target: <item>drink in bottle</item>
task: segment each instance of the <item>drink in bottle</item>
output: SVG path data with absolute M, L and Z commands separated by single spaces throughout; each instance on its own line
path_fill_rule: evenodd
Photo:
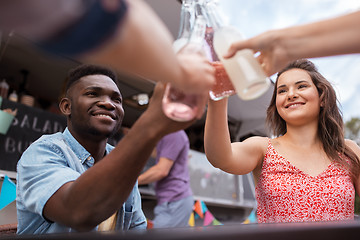
M 189 121 L 193 119 L 198 115 L 200 111 L 204 111 L 205 106 L 203 106 L 203 96 L 198 95 L 194 94 L 189 94 L 182 91 L 173 87 L 170 83 L 167 83 L 164 95 L 162 102 L 163 110 L 166 116 L 176 121 Z M 185 19 L 182 17 L 182 21 L 186 26 L 182 28 L 186 30 L 186 31 L 179 35 L 178 39 L 174 43 L 173 47 L 175 52 L 177 51 L 190 52 L 201 52 L 205 33 L 206 22 L 204 18 L 200 17 L 197 18 L 190 36 L 186 36 L 191 32 L 189 30 L 191 23 L 190 19 Z M 191 4 L 189 4 L 193 1 L 188 1 L 184 0 L 182 7 L 182 16 L 186 16 L 190 16 L 190 14 L 183 14 L 183 11 L 193 13 L 193 8 Z M 188 39 L 188 41 L 184 41 L 184 39 Z M 185 44 L 184 47 L 180 45 Z
M 210 24 L 213 28 L 213 37 L 211 43 L 217 56 L 222 63 L 239 97 L 244 100 L 249 100 L 254 99 L 266 92 L 270 85 L 270 81 L 255 58 L 253 53 L 250 49 L 245 49 L 237 52 L 235 56 L 229 59 L 225 59 L 222 57 L 228 50 L 231 44 L 235 41 L 243 39 L 242 34 L 234 27 L 225 25 L 221 15 L 214 0 L 207 0 L 205 6 L 206 11 Z
M 216 72 L 215 78 L 216 80 L 215 84 L 209 92 L 209 95 L 211 99 L 216 101 L 235 94 L 235 89 L 230 80 L 227 74 L 214 49 L 213 41 L 214 35 L 214 30 L 221 26 L 222 24 L 221 20 L 219 16 L 217 16 L 216 12 L 208 8 L 207 4 L 201 4 L 196 10 L 195 14 L 206 15 L 207 25 L 206 32 L 205 36 L 206 44 L 205 48 L 209 59 L 214 67 Z
M 251 100 L 257 98 L 267 91 L 270 85 L 270 81 L 263 71 L 260 65 L 255 58 L 252 50 L 248 49 L 241 50 L 236 53 L 235 56 L 229 59 L 225 59 L 222 57 L 228 50 L 232 42 L 243 39 L 241 34 L 235 27 L 226 26 L 216 31 L 214 37 L 214 44 L 215 50 L 223 63 L 226 70 L 234 86 L 239 97 L 244 100 Z

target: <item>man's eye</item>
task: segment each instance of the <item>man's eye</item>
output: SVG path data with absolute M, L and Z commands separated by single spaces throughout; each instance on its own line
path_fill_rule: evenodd
M 91 96 L 96 96 L 98 94 L 95 92 L 87 92 L 86 95 Z
M 122 103 L 122 99 L 120 98 L 115 98 L 114 101 L 118 103 Z

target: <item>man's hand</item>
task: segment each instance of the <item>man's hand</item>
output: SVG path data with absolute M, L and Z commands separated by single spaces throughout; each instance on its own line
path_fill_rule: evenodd
M 199 52 L 190 52 L 181 50 L 176 55 L 181 67 L 182 71 L 182 75 L 181 82 L 177 82 L 173 83 L 175 87 L 187 93 L 196 94 L 208 94 L 209 91 L 215 83 L 215 68 L 211 64 L 207 58 Z

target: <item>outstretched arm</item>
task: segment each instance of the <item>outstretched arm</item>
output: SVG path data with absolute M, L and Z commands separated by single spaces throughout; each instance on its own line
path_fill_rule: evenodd
M 242 49 L 248 48 L 261 53 L 258 59 L 267 75 L 269 76 L 277 72 L 287 65 L 291 61 L 302 58 L 307 58 L 320 57 L 344 54 L 360 53 L 360 28 L 357 26 L 360 21 L 360 10 L 349 14 L 329 19 L 308 24 L 281 29 L 268 31 L 247 40 L 233 43 L 225 57 L 227 58 L 231 57 L 238 51 Z
M 106 65 L 126 74 L 135 75 L 157 82 L 170 82 L 180 89 L 192 93 L 207 93 L 215 81 L 213 68 L 205 57 L 198 54 L 190 54 L 194 61 L 192 67 L 197 68 L 198 74 L 189 76 L 186 65 L 175 55 L 172 47 L 173 39 L 170 33 L 164 24 L 151 8 L 142 0 L 107 0 L 89 1 L 75 0 L 71 1 L 63 0 L 54 1 L 40 0 L 16 0 L 12 1 L 0 1 L 0 31 L 13 31 L 32 40 L 48 51 L 63 55 L 74 57 L 85 63 Z
M 231 143 L 227 120 L 227 98 L 219 101 L 214 101 L 210 100 L 209 102 L 205 126 L 204 141 L 205 152 L 208 160 L 213 166 L 221 169 L 226 172 L 239 175 L 246 174 L 252 171 L 261 164 L 267 144 L 267 139 L 262 137 L 256 137 L 250 138 L 242 142 Z
M 44 208 L 44 216 L 49 220 L 60 223 L 80 231 L 87 231 L 92 229 L 115 212 L 126 200 L 132 190 L 137 179 L 156 144 L 161 138 L 169 133 L 183 129 L 191 125 L 195 121 L 189 122 L 176 122 L 169 119 L 163 114 L 161 106 L 164 89 L 164 85 L 159 83 L 155 89 L 148 108 L 135 123 L 129 131 L 111 152 L 93 166 L 74 181 L 65 184 L 49 199 Z
M 194 53 L 190 55 L 194 59 L 192 67 L 198 68 L 199 74 L 193 75 L 189 75 L 187 71 L 188 66 L 182 65 L 183 62 L 176 57 L 172 48 L 173 39 L 164 24 L 152 10 L 142 0 L 132 0 L 127 2 L 129 6 L 127 15 L 123 23 L 119 25 L 119 30 L 112 39 L 93 51 L 88 53 L 82 57 L 85 61 L 89 61 L 109 65 L 120 71 L 138 75 L 154 81 L 167 82 L 171 82 L 177 87 L 188 92 L 200 93 L 207 92 L 212 86 L 215 81 L 213 68 L 205 57 Z

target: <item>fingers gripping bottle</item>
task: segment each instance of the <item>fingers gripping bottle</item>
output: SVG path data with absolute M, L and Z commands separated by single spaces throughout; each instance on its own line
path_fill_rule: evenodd
M 215 51 L 223 64 L 226 71 L 239 97 L 244 100 L 251 100 L 259 97 L 266 92 L 270 85 L 270 80 L 265 74 L 257 60 L 255 59 L 254 54 L 251 49 L 246 49 L 238 51 L 235 56 L 229 59 L 224 59 L 222 56 L 226 53 L 233 42 L 244 39 L 244 38 L 236 27 L 224 25 L 216 4 L 211 0 L 207 0 L 206 7 L 210 22 L 212 23 L 214 30 L 214 34 L 213 43 Z
M 195 118 L 199 113 L 204 111 L 205 106 L 203 106 L 203 96 L 192 94 L 188 94 L 176 88 L 174 88 L 169 82 L 166 87 L 162 103 L 163 110 L 166 116 L 176 121 L 189 121 Z M 198 17 L 195 21 L 190 37 L 186 38 L 186 37 L 190 32 L 191 21 L 188 17 L 194 16 L 191 1 L 183 0 L 182 15 L 182 23 L 180 30 L 182 33 L 173 45 L 175 52 L 180 51 L 185 52 L 199 52 L 203 54 L 202 49 L 206 26 L 206 20 L 202 17 Z M 184 10 L 186 14 L 183 14 Z

